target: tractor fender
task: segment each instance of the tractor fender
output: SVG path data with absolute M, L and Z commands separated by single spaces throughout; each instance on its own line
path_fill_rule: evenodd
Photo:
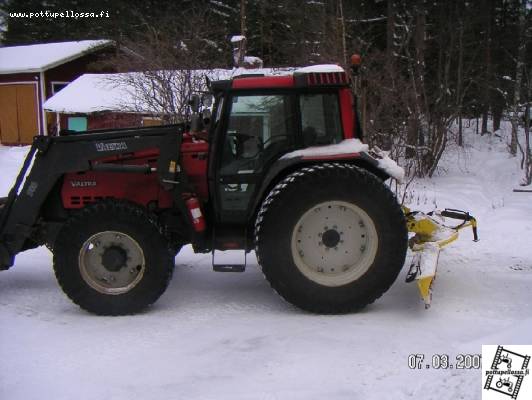
M 347 163 L 355 165 L 372 173 L 384 181 L 390 178 L 394 178 L 400 182 L 404 179 L 404 170 L 388 157 L 386 153 L 379 150 L 379 152 L 369 152 L 341 153 L 333 155 L 305 155 L 289 156 L 290 154 L 284 156 L 275 161 L 270 167 L 261 184 L 251 208 L 250 223 L 253 223 L 256 215 L 264 199 L 275 185 L 288 175 L 297 170 L 308 166 L 333 162 L 340 163 Z

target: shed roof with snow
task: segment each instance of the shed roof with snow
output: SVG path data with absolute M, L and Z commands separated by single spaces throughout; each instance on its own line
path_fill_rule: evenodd
M 112 45 L 112 41 L 108 40 L 85 40 L 81 41 L 54 43 L 38 44 L 22 46 L 4 47 L 0 47 L 0 74 L 8 74 L 38 72 L 42 72 L 80 57 L 84 55 Z
M 86 40 L 66 42 L 47 43 L 7 47 L 0 47 L 0 143 L 5 144 L 25 144 L 32 143 L 34 135 L 45 134 L 53 131 L 54 117 L 46 112 L 43 107 L 45 100 L 61 90 L 70 82 L 93 69 L 93 64 L 104 57 L 108 56 L 114 52 L 114 43 L 109 40 Z M 112 68 L 107 68 L 109 73 Z
M 121 74 L 84 74 L 72 82 L 59 92 L 53 96 L 44 103 L 44 107 L 45 111 L 73 114 L 76 113 L 92 113 L 106 111 L 133 111 L 134 109 L 130 106 L 134 101 L 134 96 L 132 90 L 127 85 L 119 83 L 122 81 Z

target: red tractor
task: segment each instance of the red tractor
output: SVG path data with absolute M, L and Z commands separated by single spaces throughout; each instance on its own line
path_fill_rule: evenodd
M 194 95 L 191 108 L 195 111 L 191 124 L 116 130 L 98 130 L 56 137 L 37 136 L 9 196 L 0 201 L 0 269 L 8 269 L 20 251 L 46 244 L 53 252 L 54 272 L 64 292 L 79 306 L 96 314 L 117 315 L 134 313 L 155 302 L 164 293 L 174 269 L 174 257 L 184 245 L 191 244 L 195 252 L 204 253 L 225 250 L 255 251 L 265 277 L 281 297 L 305 310 L 318 313 L 343 313 L 357 310 L 376 300 L 392 285 L 404 263 L 407 246 L 407 228 L 401 207 L 384 182 L 399 171 L 389 159 L 383 160 L 363 145 L 348 74 L 339 69 L 302 69 L 285 76 L 245 76 L 210 83 L 214 103 L 209 125 L 202 127 L 201 99 Z M 214 265 L 216 271 L 243 271 L 246 263 Z

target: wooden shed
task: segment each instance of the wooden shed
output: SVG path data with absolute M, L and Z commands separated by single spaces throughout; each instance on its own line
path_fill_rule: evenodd
M 0 47 L 0 143 L 6 145 L 30 144 L 34 135 L 46 135 L 56 119 L 54 115 L 48 115 L 43 107 L 45 100 L 57 93 L 69 83 L 89 70 L 91 64 L 107 53 L 113 51 L 113 42 L 106 40 L 84 40 L 86 41 L 39 44 L 23 46 Z
M 45 111 L 50 115 L 55 115 L 54 128 L 57 132 L 68 130 L 70 133 L 94 129 L 136 127 L 157 125 L 161 124 L 161 120 L 157 116 L 157 110 L 153 110 L 138 100 L 135 94 L 135 88 L 128 85 L 124 76 L 138 73 L 122 73 L 120 74 L 84 74 L 73 81 L 60 92 L 48 99 L 43 106 Z

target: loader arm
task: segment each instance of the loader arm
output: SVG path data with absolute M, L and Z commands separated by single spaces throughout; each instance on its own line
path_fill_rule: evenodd
M 169 171 L 169 164 L 177 165 L 184 126 L 175 125 L 171 126 L 156 127 L 127 130 L 108 130 L 96 131 L 86 134 L 58 137 L 36 136 L 15 183 L 0 209 L 0 269 L 6 269 L 13 265 L 15 255 L 24 250 L 26 242 L 35 233 L 42 207 L 54 187 L 64 174 L 71 172 L 80 172 L 92 170 L 109 170 L 118 172 L 141 173 L 158 173 L 159 182 L 177 182 L 180 171 Z M 131 153 L 150 148 L 158 148 L 160 153 L 156 171 L 150 170 L 149 166 L 141 166 L 94 163 L 94 160 Z M 178 204 L 182 203 L 181 195 L 175 190 L 182 185 L 174 185 L 174 198 Z

